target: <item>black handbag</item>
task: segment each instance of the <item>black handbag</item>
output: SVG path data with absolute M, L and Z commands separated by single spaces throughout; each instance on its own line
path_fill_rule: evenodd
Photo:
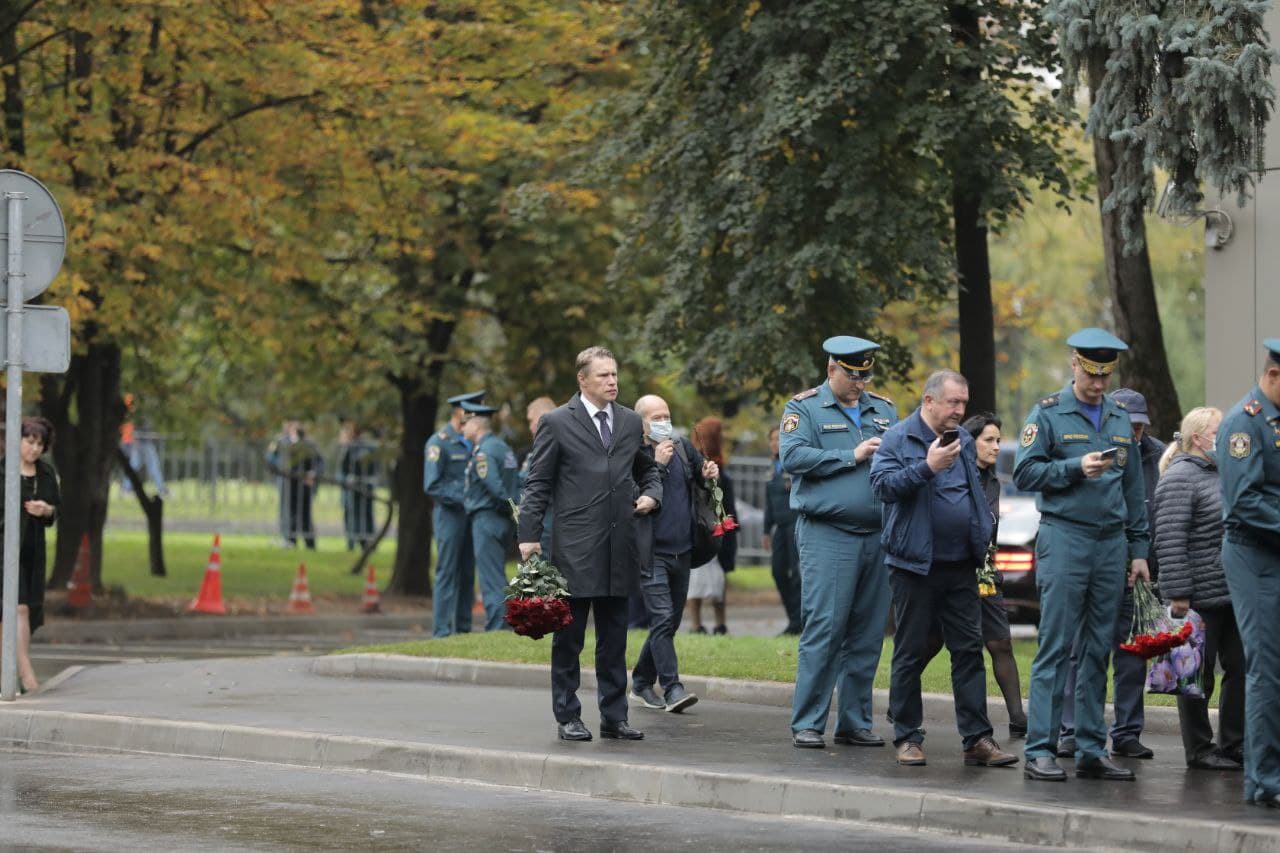
M 690 487 L 692 499 L 692 539 L 693 543 L 690 561 L 693 567 L 700 566 L 715 558 L 718 554 L 721 546 L 722 538 L 715 535 L 715 529 L 718 523 L 713 496 L 711 490 L 693 468 L 682 439 L 676 439 L 675 448 L 686 468 L 690 473 Z

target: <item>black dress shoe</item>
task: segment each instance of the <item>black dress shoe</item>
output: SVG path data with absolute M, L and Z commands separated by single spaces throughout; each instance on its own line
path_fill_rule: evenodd
M 1040 757 L 1026 760 L 1024 768 L 1024 778 L 1032 780 L 1064 782 L 1067 778 L 1065 772 L 1053 757 Z
M 1009 737 L 1011 740 L 1016 739 L 1025 739 L 1027 736 L 1027 722 L 1019 723 L 1009 722 Z
M 836 732 L 833 738 L 835 743 L 849 745 L 869 747 L 881 747 L 885 745 L 884 739 L 867 728 L 843 732 Z
M 798 748 L 816 748 L 820 749 L 825 747 L 825 742 L 821 732 L 811 729 L 803 729 L 805 730 L 795 731 L 792 736 L 794 746 Z
M 1113 743 L 1111 752 L 1112 756 L 1141 759 L 1150 759 L 1154 757 L 1154 752 L 1135 738 L 1123 741 L 1120 743 Z
M 558 735 L 561 740 L 572 741 L 592 741 L 592 735 L 580 719 L 575 719 L 558 725 Z
M 1187 766 L 1192 769 L 1223 771 L 1239 771 L 1243 769 L 1242 765 L 1215 752 L 1211 752 L 1200 758 L 1192 759 L 1187 762 Z
M 644 733 L 631 727 L 625 719 L 617 722 L 601 721 L 600 730 L 600 736 L 605 739 L 640 740 L 644 738 Z
M 1135 774 L 1131 770 L 1121 767 L 1106 757 L 1100 757 L 1094 759 L 1078 762 L 1075 773 L 1078 778 L 1090 778 L 1111 781 L 1135 781 Z
M 1076 750 L 1076 737 L 1071 735 L 1060 737 L 1056 750 L 1057 757 L 1062 758 L 1069 758 L 1074 757 Z

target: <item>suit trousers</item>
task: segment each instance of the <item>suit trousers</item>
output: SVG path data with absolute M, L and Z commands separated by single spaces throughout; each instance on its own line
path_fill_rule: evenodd
M 1233 607 L 1229 604 L 1222 607 L 1197 609 L 1204 622 L 1205 641 L 1202 653 L 1202 677 L 1203 697 L 1179 696 L 1177 700 L 1185 756 L 1188 762 L 1204 758 L 1216 750 L 1229 757 L 1243 749 L 1245 721 L 1245 674 L 1244 651 Z M 1215 662 L 1220 662 L 1223 669 L 1219 715 L 1219 739 L 1216 745 L 1208 711 L 1215 687 Z
M 771 558 L 772 576 L 782 601 L 788 620 L 786 631 L 797 633 L 802 630 L 801 581 L 799 563 L 799 555 L 795 534 L 795 521 L 776 525 L 772 543 Z
M 580 656 L 584 645 L 588 613 L 594 610 L 596 635 L 595 668 L 598 688 L 598 702 L 602 720 L 614 723 L 627 720 L 628 712 L 626 697 L 627 684 L 626 655 L 628 599 L 624 596 L 572 597 L 568 599 L 573 622 L 553 635 L 552 648 L 552 695 L 554 716 L 559 724 L 581 718 L 581 705 L 576 693 L 580 684 Z
M 691 551 L 678 555 L 655 553 L 652 568 L 642 576 L 642 591 L 646 607 L 650 615 L 649 633 L 642 648 L 632 675 L 632 682 L 636 689 L 651 687 L 658 682 L 666 692 L 673 686 L 681 684 L 678 673 L 678 663 L 673 638 L 680 625 L 689 587 Z
M 1280 610 L 1280 551 L 1233 541 L 1229 531 L 1222 548 L 1223 565 L 1244 649 L 1246 677 L 1244 764 L 1244 793 L 1246 802 L 1261 802 L 1280 794 L 1280 631 L 1276 631 L 1275 616 Z
M 1111 658 L 1112 666 L 1114 722 L 1110 730 L 1112 746 L 1139 739 L 1145 726 L 1144 696 L 1146 688 L 1147 663 L 1144 658 L 1120 649 L 1120 644 L 1126 642 L 1132 629 L 1133 611 L 1132 589 L 1126 587 L 1115 626 Z M 1062 717 L 1060 736 L 1075 736 L 1075 696 L 1079 655 L 1083 634 L 1077 633 L 1072 649 L 1072 654 L 1063 696 Z
M 926 576 L 900 569 L 891 570 L 890 581 L 896 625 L 895 629 L 889 702 L 894 721 L 894 744 L 910 741 L 924 743 L 921 675 L 931 656 L 930 633 L 939 625 L 951 659 L 951 676 L 957 727 L 966 750 L 973 747 L 980 739 L 991 735 L 993 730 L 987 714 L 986 676 L 981 621 L 981 600 L 978 593 L 975 566 L 968 562 L 958 563 L 935 563 Z
M 1114 640 L 1119 608 L 1126 582 L 1128 545 L 1124 529 L 1105 530 L 1057 521 L 1042 521 L 1036 544 L 1036 581 L 1041 600 L 1039 645 L 1032 667 L 1028 708 L 1028 735 L 1024 755 L 1029 759 L 1055 756 L 1063 710 L 1063 695 L 1076 635 L 1082 636 L 1074 707 L 1077 736 L 1077 761 L 1106 757 L 1105 707 L 1107 662 Z
M 825 731 L 833 689 L 838 689 L 837 733 L 872 728 L 872 703 L 874 678 L 881 654 L 889 604 L 888 581 L 879 533 L 853 534 L 812 518 L 802 517 L 795 522 L 801 560 L 803 629 L 799 645 L 791 724 L 793 732 L 809 729 Z
M 474 555 L 468 516 L 463 509 L 450 507 L 437 503 L 433 511 L 433 528 L 436 540 L 436 574 L 433 592 L 433 636 L 439 638 L 453 634 L 470 632 L 472 623 L 471 613 L 474 599 Z

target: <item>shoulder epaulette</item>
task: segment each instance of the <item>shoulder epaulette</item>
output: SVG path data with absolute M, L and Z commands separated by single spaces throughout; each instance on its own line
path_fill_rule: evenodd
M 1056 405 L 1059 403 L 1061 394 L 1059 392 L 1041 399 L 1037 404 L 1042 408 Z
M 1251 416 L 1257 415 L 1262 409 L 1261 402 L 1255 399 L 1250 399 L 1243 407 L 1244 412 Z
M 1127 410 L 1127 406 L 1124 402 L 1117 400 L 1113 398 L 1113 402 L 1119 409 L 1123 410 Z
M 436 437 L 442 440 L 446 440 L 448 437 L 447 433 L 443 430 L 442 430 L 436 434 Z
M 794 395 L 793 400 L 800 401 L 807 399 L 818 394 L 819 389 L 815 387 L 816 388 L 811 388 Z
M 880 400 L 889 404 L 894 405 L 892 400 L 886 397 L 870 391 L 865 392 L 869 397 Z

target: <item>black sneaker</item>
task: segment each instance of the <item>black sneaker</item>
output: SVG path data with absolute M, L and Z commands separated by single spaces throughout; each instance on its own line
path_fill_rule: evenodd
M 1074 758 L 1077 746 L 1075 735 L 1067 735 L 1061 737 L 1056 748 L 1056 755 L 1060 758 Z
M 665 690 L 665 710 L 672 713 L 679 713 L 698 702 L 698 696 L 687 692 L 683 685 L 677 683 Z
M 630 698 L 639 703 L 644 707 L 655 710 L 662 710 L 666 708 L 666 704 L 656 693 L 651 686 L 639 688 L 633 686 L 630 696 Z

